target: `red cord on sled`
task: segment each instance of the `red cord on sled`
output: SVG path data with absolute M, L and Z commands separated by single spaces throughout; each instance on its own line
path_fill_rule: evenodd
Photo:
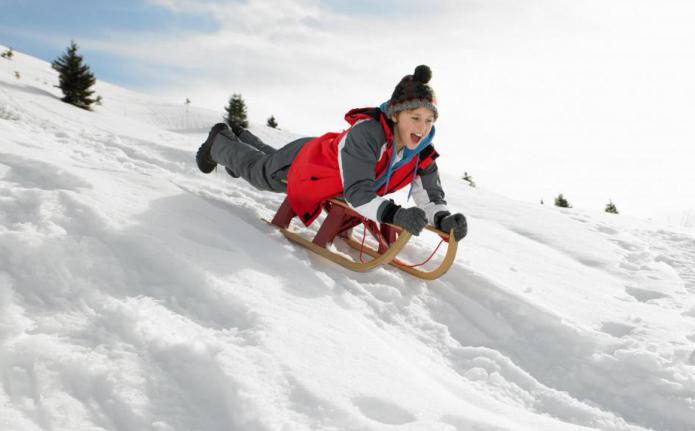
M 393 260 L 394 263 L 402 267 L 413 268 L 424 265 L 430 261 L 436 253 L 444 241 L 444 238 L 442 238 L 437 246 L 431 255 L 424 261 L 422 263 L 410 265 L 405 264 L 396 259 Z
M 411 265 L 405 264 L 394 258 L 393 262 L 397 265 L 403 267 L 409 268 L 413 268 L 421 266 L 429 262 L 433 257 L 441 246 L 445 239 L 441 238 L 440 242 L 430 256 L 424 261 L 418 264 L 413 264 Z M 366 237 L 367 226 L 363 222 L 363 237 L 361 243 L 360 252 L 359 256 L 361 263 L 365 263 L 362 257 L 364 250 L 364 245 Z M 378 241 L 384 243 L 383 238 L 377 230 L 376 232 L 378 236 Z
M 363 237 L 361 243 L 360 251 L 359 255 L 360 261 L 361 263 L 365 263 L 362 256 L 363 256 L 365 239 L 366 239 L 366 235 L 367 227 L 365 223 L 363 223 Z

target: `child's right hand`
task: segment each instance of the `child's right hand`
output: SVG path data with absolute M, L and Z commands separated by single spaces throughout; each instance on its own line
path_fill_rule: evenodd
M 424 228 L 428 223 L 425 211 L 417 207 L 412 207 L 408 208 L 399 208 L 395 213 L 393 217 L 393 224 L 403 228 L 412 234 L 417 236 Z

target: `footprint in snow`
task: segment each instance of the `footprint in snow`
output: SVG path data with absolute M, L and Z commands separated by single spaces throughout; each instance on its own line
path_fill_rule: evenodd
M 392 425 L 401 425 L 415 421 L 416 419 L 413 415 L 404 409 L 389 401 L 373 397 L 356 397 L 351 401 L 358 407 L 362 414 L 368 418 L 381 423 Z
M 627 251 L 631 252 L 635 252 L 639 251 L 643 249 L 644 248 L 639 245 L 626 241 L 612 239 L 614 240 L 610 240 L 615 243 L 619 246 Z
M 599 225 L 597 225 L 596 228 L 598 232 L 610 235 L 614 235 L 618 234 L 618 231 L 615 229 L 610 227 Z
M 640 251 L 642 252 L 634 252 L 627 255 L 626 258 L 628 261 L 634 264 L 639 264 L 644 263 L 650 260 L 651 256 L 649 252 L 644 251 Z
M 641 302 L 646 302 L 659 299 L 668 298 L 669 296 L 660 292 L 629 286 L 625 287 L 625 292 L 636 299 Z
M 617 338 L 623 337 L 634 333 L 635 327 L 618 322 L 607 321 L 602 323 L 600 330 L 605 333 Z

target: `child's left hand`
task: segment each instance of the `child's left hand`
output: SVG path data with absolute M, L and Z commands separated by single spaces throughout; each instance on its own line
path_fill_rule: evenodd
M 438 222 L 436 227 L 446 233 L 450 233 L 453 228 L 454 234 L 455 241 L 459 241 L 467 235 L 467 221 L 464 215 L 460 213 L 452 214 L 445 214 L 439 215 Z M 434 219 L 438 219 L 436 215 Z

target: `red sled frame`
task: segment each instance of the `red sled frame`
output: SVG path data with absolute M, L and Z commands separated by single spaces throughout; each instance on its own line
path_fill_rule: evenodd
M 448 234 L 428 225 L 425 229 L 439 235 L 443 241 L 448 241 L 447 252 L 439 266 L 431 271 L 416 270 L 415 265 L 406 265 L 395 259 L 397 255 L 404 247 L 411 237 L 410 233 L 396 226 L 388 224 L 379 224 L 362 216 L 353 210 L 344 202 L 333 199 L 324 202 L 323 208 L 327 215 L 312 241 L 306 239 L 288 229 L 291 221 L 296 216 L 286 197 L 270 223 L 278 228 L 287 239 L 300 245 L 348 269 L 359 272 L 365 272 L 385 264 L 389 264 L 416 277 L 427 280 L 433 280 L 441 276 L 448 271 L 455 259 L 458 243 L 454 238 L 453 234 Z M 336 237 L 341 237 L 351 247 L 360 251 L 360 260 L 362 251 L 374 258 L 367 262 L 356 262 L 341 255 L 328 250 L 327 246 L 333 242 Z M 378 250 L 365 246 L 363 242 L 354 240 L 351 236 L 352 229 L 360 224 L 364 225 L 366 230 L 375 238 L 379 245 Z

